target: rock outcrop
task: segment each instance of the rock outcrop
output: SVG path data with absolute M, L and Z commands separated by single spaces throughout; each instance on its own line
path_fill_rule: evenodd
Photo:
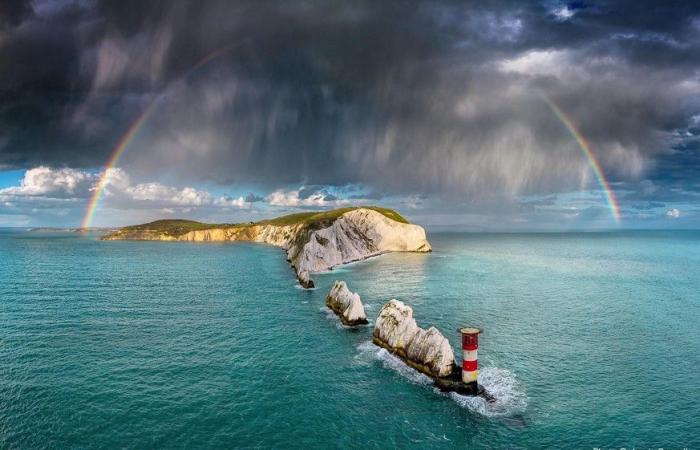
M 373 342 L 402 358 L 409 365 L 432 377 L 449 377 L 456 369 L 453 352 L 448 340 L 435 328 L 431 327 L 426 330 L 419 327 L 413 317 L 413 311 L 411 307 L 395 299 L 393 299 L 383 306 L 375 323 L 373 335 Z
M 315 286 L 313 280 L 311 279 L 308 271 L 303 271 L 299 273 L 298 274 L 298 279 L 301 286 L 306 289 L 314 288 Z
M 104 236 L 103 240 L 159 240 L 201 242 L 212 241 L 249 241 L 266 243 L 281 247 L 286 250 L 287 257 L 301 283 L 301 274 L 305 272 L 312 273 L 331 269 L 336 266 L 364 259 L 389 252 L 427 252 L 431 251 L 424 229 L 420 226 L 395 220 L 374 209 L 368 208 L 355 208 L 328 219 L 295 222 L 291 220 L 229 225 L 193 230 L 175 234 L 157 229 L 149 229 L 149 224 L 133 227 L 127 227 Z M 400 217 L 394 211 L 390 213 Z M 194 222 L 200 226 L 207 225 Z
M 343 325 L 352 326 L 368 323 L 363 305 L 360 298 L 359 294 L 351 292 L 344 281 L 336 281 L 326 298 L 326 305 L 338 315 Z

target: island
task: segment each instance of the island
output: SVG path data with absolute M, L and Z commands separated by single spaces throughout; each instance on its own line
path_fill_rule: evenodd
M 313 282 L 308 275 L 315 272 L 325 271 L 340 265 L 362 260 L 388 252 L 431 252 L 431 246 L 422 227 L 408 222 L 404 217 L 394 210 L 373 206 L 341 208 L 327 211 L 298 213 L 258 222 L 223 224 L 210 224 L 187 220 L 160 220 L 140 225 L 128 226 L 104 235 L 102 240 L 149 240 L 198 242 L 213 241 L 245 241 L 267 243 L 283 248 L 300 284 L 306 288 L 313 287 Z

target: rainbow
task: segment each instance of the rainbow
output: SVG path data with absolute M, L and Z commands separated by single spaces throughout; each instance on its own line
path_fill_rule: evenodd
M 600 185 L 603 190 L 613 218 L 618 223 L 621 219 L 621 214 L 618 202 L 613 190 L 610 185 L 605 176 L 602 168 L 598 160 L 592 151 L 589 144 L 577 129 L 573 123 L 555 103 L 543 94 L 543 99 L 553 112 L 566 128 L 575 140 L 579 147 L 586 157 Z
M 81 229 L 87 229 L 90 227 L 100 200 L 109 180 L 109 175 L 111 171 L 116 165 L 127 148 L 156 107 L 160 100 L 167 95 L 167 90 L 155 97 L 151 102 L 131 124 L 127 130 L 122 136 L 112 151 L 92 191 L 81 225 Z M 227 45 L 212 52 L 199 61 L 178 78 L 178 80 L 184 79 L 195 71 L 241 44 Z
M 87 206 L 86 212 L 81 224 L 81 229 L 86 229 L 90 227 L 94 215 L 103 192 L 109 180 L 109 173 L 116 165 L 130 143 L 141 127 L 147 119 L 157 103 L 156 99 L 148 106 L 130 126 L 127 131 L 121 138 L 116 146 L 113 150 L 93 190 Z
M 163 92 L 149 104 L 129 127 L 126 132 L 119 140 L 112 152 L 95 186 L 89 199 L 84 217 L 81 224 L 81 229 L 88 229 L 91 225 L 100 199 L 109 180 L 110 171 L 114 168 L 125 151 L 138 132 L 145 123 L 159 102 L 167 93 Z M 603 190 L 613 218 L 618 223 L 621 219 L 621 212 L 613 190 L 606 178 L 600 164 L 585 138 L 579 132 L 573 123 L 555 103 L 545 95 L 541 95 L 545 102 L 570 133 L 587 159 L 600 185 Z M 209 54 L 199 61 L 178 79 L 184 79 L 193 72 L 241 44 L 233 44 L 218 49 Z

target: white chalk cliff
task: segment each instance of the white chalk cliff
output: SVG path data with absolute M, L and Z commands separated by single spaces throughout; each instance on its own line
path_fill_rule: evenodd
M 431 327 L 426 330 L 419 327 L 413 317 L 413 311 L 411 307 L 395 299 L 393 299 L 383 306 L 375 323 L 372 342 L 385 348 L 404 359 L 411 366 L 433 377 L 446 377 L 452 374 L 456 367 L 453 352 L 448 340 L 435 328 Z
M 292 246 L 288 250 L 292 264 L 299 270 L 307 270 L 311 272 L 323 271 L 338 265 L 360 260 L 387 252 L 400 251 L 426 252 L 431 250 L 423 228 L 418 225 L 399 223 L 371 209 L 357 209 L 342 215 L 328 227 L 313 231 L 307 241 L 301 244 L 301 248 Z
M 326 305 L 338 315 L 342 323 L 346 325 L 351 326 L 368 323 L 363 304 L 362 303 L 359 294 L 351 292 L 344 281 L 335 281 L 334 285 L 326 298 Z
M 106 240 L 123 240 L 220 241 L 250 241 L 266 243 L 281 247 L 286 250 L 287 258 L 299 277 L 304 271 L 310 273 L 328 270 L 336 266 L 389 252 L 427 252 L 431 251 L 424 229 L 417 225 L 399 222 L 373 209 L 365 208 L 357 208 L 348 211 L 332 219 L 310 223 L 302 221 L 284 225 L 263 222 L 244 225 L 216 226 L 206 229 L 200 229 L 176 235 L 156 229 L 150 229 L 148 224 L 136 227 L 127 227 L 102 237 Z

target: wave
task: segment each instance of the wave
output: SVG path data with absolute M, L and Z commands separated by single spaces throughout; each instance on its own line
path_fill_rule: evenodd
M 326 318 L 335 324 L 336 328 L 341 329 L 349 329 L 352 327 L 349 327 L 343 324 L 342 323 L 338 317 L 331 309 L 326 306 L 324 306 L 319 309 L 319 311 L 325 314 Z
M 522 413 L 527 407 L 527 396 L 513 373 L 506 369 L 495 367 L 483 367 L 479 373 L 478 382 L 495 398 L 495 402 L 490 403 L 481 397 L 464 396 L 453 392 L 443 393 L 434 387 L 434 391 L 440 395 L 450 398 L 460 406 L 478 414 L 488 417 L 508 417 Z M 365 341 L 357 346 L 358 354 L 354 357 L 357 363 L 363 365 L 369 365 L 378 360 L 385 367 L 393 370 L 412 383 L 427 386 L 433 386 L 433 380 L 429 377 L 405 364 L 403 360 L 369 341 Z
M 294 286 L 295 288 L 304 291 L 313 291 L 318 289 L 318 286 L 316 286 L 312 288 L 306 288 L 302 287 L 297 281 Z
M 477 397 L 463 396 L 453 392 L 448 394 L 456 403 L 463 407 L 487 417 L 507 417 L 522 413 L 526 409 L 528 398 L 525 392 L 514 374 L 510 371 L 506 369 L 495 367 L 485 367 L 480 369 L 478 379 L 479 384 L 483 386 L 494 398 L 495 402 L 487 402 L 483 397 Z
M 338 316 L 331 309 L 326 306 L 324 306 L 319 309 L 319 311 L 325 314 L 326 318 L 334 323 L 338 329 L 351 330 L 364 327 L 373 327 L 374 322 L 370 319 L 368 324 L 357 325 L 353 326 L 348 326 L 343 324 Z
M 356 346 L 359 352 L 355 359 L 359 364 L 368 365 L 377 360 L 381 362 L 383 366 L 396 372 L 413 383 L 423 385 L 432 385 L 433 382 L 431 378 L 405 364 L 402 360 L 385 349 L 374 344 L 370 341 L 366 341 Z

